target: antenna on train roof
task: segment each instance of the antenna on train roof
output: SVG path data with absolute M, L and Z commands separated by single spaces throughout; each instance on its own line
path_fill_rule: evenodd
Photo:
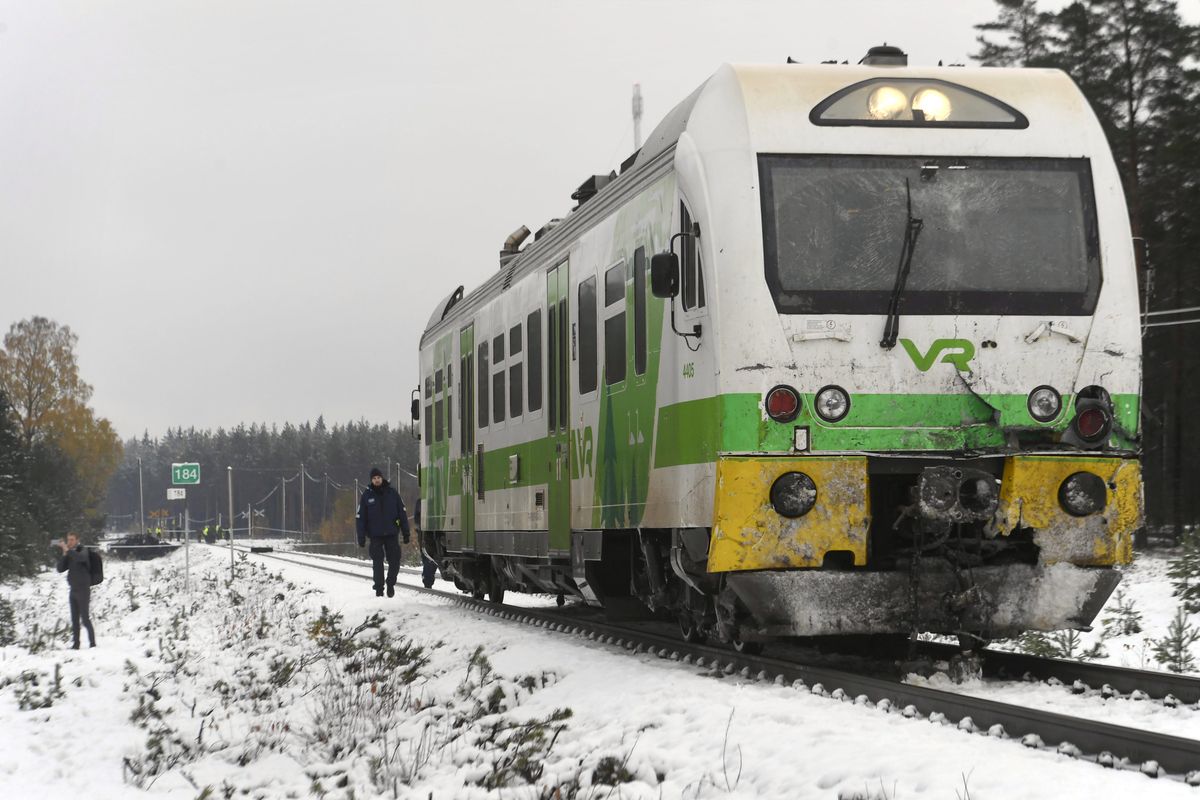
M 887 45 L 885 41 L 884 45 L 871 47 L 859 63 L 860 65 L 875 66 L 908 66 L 908 56 L 899 47 Z

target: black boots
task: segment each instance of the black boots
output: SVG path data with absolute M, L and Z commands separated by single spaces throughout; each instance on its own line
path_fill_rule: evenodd
M 394 596 L 395 590 L 393 585 L 389 585 L 387 588 L 387 596 L 390 598 Z

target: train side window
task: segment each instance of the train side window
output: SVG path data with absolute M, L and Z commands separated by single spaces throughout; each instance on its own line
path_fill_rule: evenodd
M 478 427 L 482 428 L 487 427 L 489 420 L 489 366 L 488 343 L 484 342 L 478 346 L 477 355 L 477 393 Z
M 453 440 L 453 411 L 451 385 L 452 379 L 452 362 L 445 367 L 446 391 L 444 398 L 445 412 L 445 434 L 447 441 Z
M 509 395 L 510 417 L 515 418 L 520 416 L 523 412 L 523 364 L 520 362 L 512 364 L 509 368 Z
M 620 307 L 619 312 L 605 319 L 605 385 L 611 385 L 623 381 L 626 376 L 626 316 L 624 308 L 625 290 L 625 263 L 621 263 L 607 270 L 605 278 L 605 293 L 606 307 L 611 306 Z
M 624 262 L 608 269 L 605 274 L 605 307 L 610 306 L 619 301 L 624 300 L 625 294 L 625 285 Z
M 682 305 L 685 310 L 693 308 L 696 304 L 695 264 L 692 246 L 694 239 L 690 236 L 682 236 L 679 241 L 682 249 L 681 267 L 682 297 Z M 681 201 L 680 206 L 680 232 L 690 233 L 692 229 L 692 221 L 690 213 L 685 205 Z
M 458 399 L 458 410 L 460 430 L 460 442 L 459 449 L 460 455 L 466 455 L 467 439 L 467 427 L 470 423 L 467 417 L 466 400 L 465 402 L 466 394 L 469 389 L 469 381 L 467 361 L 467 356 L 464 355 L 460 357 L 460 373 L 463 377 L 463 385 L 461 388 Z
M 434 408 L 435 421 L 434 422 L 434 441 L 441 442 L 444 437 L 444 413 L 443 408 L 444 404 L 442 395 L 444 388 L 444 374 L 442 370 L 438 370 L 435 374 L 434 389 L 435 393 Z
M 647 270 L 644 246 L 640 247 L 635 250 L 634 257 L 634 319 L 635 375 L 645 375 L 647 365 L 647 320 L 646 287 Z
M 597 389 L 597 312 L 596 279 L 593 275 L 579 284 L 579 301 L 578 305 L 579 325 L 579 394 L 586 394 Z
M 505 389 L 505 371 L 502 365 L 499 370 L 492 376 L 493 400 L 493 421 L 497 423 L 504 421 L 505 417 L 506 402 Z
M 542 403 L 542 368 L 541 353 L 542 349 L 541 330 L 541 313 L 539 308 L 528 315 L 526 323 L 526 332 L 529 341 L 527 351 L 527 384 L 528 408 L 531 412 L 540 410 Z
M 491 355 L 493 364 L 498 370 L 492 377 L 492 385 L 493 393 L 492 402 L 493 422 L 498 423 L 504 421 L 506 405 L 505 380 L 505 374 L 503 362 L 505 357 L 505 334 L 501 333 L 492 340 L 492 350 Z
M 433 443 L 433 407 L 432 403 L 433 389 L 433 380 L 432 376 L 427 376 L 424 383 L 424 395 L 427 401 L 424 410 L 425 417 L 424 432 L 424 444 L 427 446 Z
M 514 358 L 522 353 L 523 347 L 520 323 L 509 330 L 509 358 L 516 362 L 509 365 L 509 414 L 511 419 L 521 416 L 523 412 L 523 392 L 524 388 L 523 371 L 523 364 Z
M 549 379 L 548 402 L 548 429 L 552 431 L 556 429 L 558 398 L 555 382 L 555 371 L 558 363 L 557 342 L 557 303 L 551 302 L 547 310 L 548 331 L 547 346 L 547 372 Z

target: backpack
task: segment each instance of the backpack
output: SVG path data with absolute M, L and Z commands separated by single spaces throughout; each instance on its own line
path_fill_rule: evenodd
M 100 584 L 104 580 L 102 559 L 99 553 L 96 549 L 88 548 L 88 563 L 90 575 L 90 584 L 93 586 Z

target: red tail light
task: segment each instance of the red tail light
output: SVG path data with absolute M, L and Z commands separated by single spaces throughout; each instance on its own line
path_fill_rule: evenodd
M 800 408 L 800 399 L 796 391 L 790 387 L 781 385 L 773 388 L 768 392 L 765 404 L 768 415 L 775 421 L 784 423 L 792 421 L 798 415 Z
M 1076 429 L 1080 437 L 1087 440 L 1094 440 L 1104 435 L 1110 423 L 1109 416 L 1103 409 L 1096 407 L 1090 407 L 1081 411 L 1075 421 Z

